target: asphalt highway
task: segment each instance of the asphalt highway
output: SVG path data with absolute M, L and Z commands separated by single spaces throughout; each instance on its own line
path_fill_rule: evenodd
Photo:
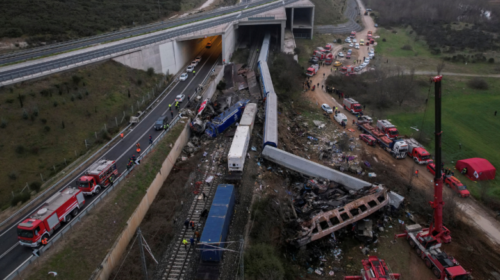
M 182 109 L 188 105 L 187 97 L 193 95 L 197 86 L 200 84 L 209 73 L 213 65 L 217 63 L 221 64 L 221 56 L 222 48 L 220 35 L 213 43 L 212 48 L 203 50 L 201 62 L 195 67 L 196 75 L 189 73 L 189 78 L 185 81 L 180 81 L 159 103 L 156 107 L 152 110 L 137 124 L 133 128 L 122 140 L 110 148 L 100 159 L 109 159 L 116 160 L 118 169 L 121 173 L 126 170 L 126 166 L 129 159 L 135 152 L 135 144 L 139 142 L 143 151 L 149 144 L 149 138 L 150 134 L 155 140 L 162 131 L 155 131 L 153 127 L 154 122 L 161 116 L 167 116 L 170 122 L 172 119 L 168 104 L 173 104 L 177 94 L 186 94 L 186 100 L 180 104 Z M 4 231 L 0 232 L 0 279 L 4 279 L 32 256 L 32 249 L 19 245 L 17 239 L 16 226 L 30 215 L 26 215 L 23 219 L 17 221 L 12 224 Z M 86 202 L 84 208 L 92 201 L 99 196 L 86 196 Z M 38 204 L 31 209 L 31 213 L 39 209 L 41 204 Z M 81 174 L 80 173 L 69 182 L 75 182 Z M 173 106 L 174 118 L 178 111 Z M 63 225 L 58 231 L 65 227 Z
M 93 50 L 52 60 L 29 65 L 24 65 L 14 69 L 6 70 L 0 69 L 0 83 L 48 71 L 54 70 L 73 65 L 93 59 L 99 59 L 116 53 L 138 48 L 182 35 L 230 22 L 240 18 L 248 17 L 298 1 L 299 0 L 288 0 L 276 2 L 267 6 L 258 7 L 252 10 L 245 10 L 235 15 L 217 19 L 207 22 L 202 21 L 193 23 L 189 26 L 182 26 L 175 30 L 166 31 L 143 39 L 138 39 L 129 41 L 99 49 Z M 38 53 L 37 58 L 43 53 L 45 56 L 63 51 L 62 49 L 56 50 L 50 49 L 45 52 Z M 155 27 L 150 32 L 168 27 L 176 26 L 182 23 L 177 22 L 173 23 L 168 23 L 161 28 Z M 111 41 L 110 36 L 105 39 L 96 39 L 96 42 L 87 42 L 81 43 L 87 46 L 97 44 L 99 40 Z M 203 15 L 201 19 L 207 19 L 216 15 Z M 74 45 L 70 45 L 67 50 L 72 50 L 78 47 Z M 228 13 L 229 9 L 217 13 L 221 15 Z M 139 31 L 136 35 L 148 32 L 144 29 Z M 250 7 L 250 3 L 246 6 L 235 8 L 235 11 L 245 7 Z M 256 2 L 251 5 L 266 3 L 266 1 Z M 118 39 L 123 39 L 125 35 L 120 34 Z M 192 22 L 193 18 L 188 21 Z M 132 36 L 132 33 L 127 36 Z M 13 59 L 20 59 L 18 57 Z
M 272 1 L 270 0 L 260 0 L 247 5 L 243 4 L 223 8 L 212 11 L 178 19 L 169 20 L 129 29 L 81 39 L 73 41 L 65 42 L 21 51 L 0 56 L 0 65 L 9 64 L 45 56 L 90 46 L 106 42 L 118 40 L 132 36 L 158 31 L 163 29 L 198 21 L 204 19 L 240 10 L 246 7 L 250 8 Z

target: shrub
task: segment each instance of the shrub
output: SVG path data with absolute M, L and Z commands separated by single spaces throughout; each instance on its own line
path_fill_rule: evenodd
M 58 102 L 56 101 L 54 101 L 53 106 L 56 107 L 58 106 Z
M 63 120 L 62 123 L 62 129 L 65 129 L 65 125 Z
M 494 58 L 489 58 L 488 61 L 490 63 L 494 63 L 495 62 Z
M 222 90 L 226 89 L 226 84 L 222 79 L 218 84 L 216 88 L 218 90 Z
M 39 114 L 39 110 L 36 106 L 33 110 L 33 114 L 36 118 Z
M 6 99 L 6 103 L 11 104 L 14 102 L 14 99 Z
M 80 93 L 78 93 L 77 97 L 80 101 L 81 100 L 83 99 L 83 95 Z
M 396 30 L 392 30 L 392 33 L 395 34 L 398 32 Z
M 87 92 L 86 90 L 85 95 L 88 96 L 89 94 L 88 90 Z
M 25 120 L 27 120 L 29 116 L 28 117 L 28 113 L 24 110 L 23 111 L 22 118 Z
M 31 153 L 35 155 L 37 155 L 39 152 L 39 147 L 35 146 L 31 148 Z
M 386 38 L 383 38 L 382 41 L 385 42 L 386 42 Z
M 80 82 L 82 78 L 76 75 L 73 75 L 72 78 L 72 82 L 76 85 L 78 85 Z
M 41 183 L 37 181 L 31 183 L 30 182 L 29 187 L 32 191 L 39 192 L 39 191 L 41 187 Z
M 343 43 L 342 42 L 342 39 L 339 38 L 335 41 L 339 44 Z
M 47 123 L 47 120 L 44 118 L 42 118 L 41 121 L 44 125 L 45 124 Z
M 18 176 L 17 172 L 13 171 L 11 171 L 8 175 L 8 176 L 11 180 L 15 180 L 19 177 Z
M 147 75 L 151 77 L 155 74 L 153 73 L 155 73 L 153 68 L 151 67 L 147 69 Z
M 262 244 L 262 243 L 251 246 L 245 253 L 245 275 L 250 279 L 284 279 L 285 270 L 282 263 L 274 249 L 272 245 Z
M 23 145 L 20 145 L 16 146 L 15 150 L 17 154 L 23 154 L 25 151 L 25 149 Z
M 25 192 L 17 195 L 12 198 L 11 203 L 12 206 L 16 206 L 19 202 L 23 203 L 27 201 L 31 198 L 31 194 L 29 192 Z
M 2 118 L 0 125 L 0 128 L 6 128 L 7 124 L 8 124 L 7 120 L 6 120 Z
M 137 85 L 140 86 L 142 85 L 142 80 L 140 79 L 137 80 Z
M 298 55 L 299 55 L 301 51 L 300 48 L 294 48 L 294 53 Z
M 70 99 L 72 101 L 76 100 L 75 99 L 73 95 L 72 95 Z
M 483 79 L 481 78 L 476 77 L 471 79 L 467 82 L 467 86 L 473 89 L 483 90 L 487 90 L 489 87 L 488 83 Z
M 400 48 L 403 50 L 412 50 L 412 47 L 409 45 L 407 44 L 403 46 Z
M 44 129 L 46 132 L 50 132 L 50 128 L 51 129 L 49 126 L 45 126 Z

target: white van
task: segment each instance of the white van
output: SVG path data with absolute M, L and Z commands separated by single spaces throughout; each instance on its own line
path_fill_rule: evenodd
M 343 121 L 347 126 L 347 117 L 342 113 L 337 113 L 334 117 L 335 120 L 340 124 L 342 124 Z

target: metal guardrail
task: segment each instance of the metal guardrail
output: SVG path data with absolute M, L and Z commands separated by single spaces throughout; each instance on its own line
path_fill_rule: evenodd
M 22 212 L 26 210 L 26 208 L 30 207 L 42 197 L 50 191 L 51 191 L 57 186 L 71 176 L 74 175 L 75 171 L 85 165 L 90 161 L 98 154 L 106 148 L 117 139 L 120 137 L 120 134 L 123 133 L 132 126 L 129 124 L 113 138 L 109 141 L 107 143 L 78 166 L 74 168 L 65 176 L 50 187 L 45 190 L 33 200 L 29 202 L 5 220 L 0 223 L 0 227 L 4 226 L 5 224 L 9 222 Z M 151 102 L 149 106 L 137 117 L 141 118 L 146 112 L 148 112 L 151 107 L 155 105 L 160 98 L 173 86 L 177 84 L 177 79 L 174 79 L 167 88 L 163 90 L 157 98 Z
M 135 165 L 129 169 L 124 171 L 116 180 L 113 185 L 108 187 L 82 211 L 67 224 L 65 225 L 63 229 L 56 234 L 50 238 L 47 245 L 43 246 L 38 249 L 38 255 L 42 254 L 46 251 L 58 240 L 62 237 L 73 227 L 87 214 L 94 208 L 94 206 L 104 198 L 135 168 Z M 166 130 L 161 133 L 152 144 L 147 147 L 136 160 L 140 160 L 146 156 L 150 152 L 181 118 L 179 115 L 170 122 L 170 127 Z M 9 280 L 13 279 L 17 276 L 40 256 L 33 255 L 17 268 L 3 280 Z
M 13 82 L 22 77 L 34 76 L 40 76 L 40 73 L 51 71 L 55 72 L 65 68 L 66 71 L 68 67 L 77 64 L 84 65 L 88 63 L 111 58 L 118 55 L 122 55 L 127 52 L 132 52 L 145 46 L 157 43 L 181 35 L 212 27 L 233 20 L 231 14 L 221 18 L 193 26 L 183 28 L 178 30 L 174 30 L 139 40 L 120 45 L 111 46 L 101 49 L 89 52 L 82 53 L 74 56 L 62 58 L 47 62 L 40 65 L 29 66 L 17 69 L 6 71 L 0 75 L 0 84 L 7 84 Z M 246 17 L 254 16 L 267 9 L 267 7 L 257 7 L 253 10 L 247 12 Z M 281 2 L 273 2 L 264 5 L 274 5 L 281 6 Z M 299 1 L 297 0 L 289 0 L 287 4 Z M 26 70 L 22 69 L 29 68 Z
M 88 37 L 60 42 L 30 49 L 18 50 L 0 56 L 0 60 L 43 51 L 61 46 L 62 47 L 86 42 L 119 35 L 138 31 L 156 27 L 162 27 L 163 25 L 172 24 L 179 22 L 187 21 L 199 18 L 201 16 L 207 17 L 212 15 L 216 15 L 227 10 L 237 9 L 244 6 L 253 6 L 251 8 L 267 3 L 274 2 L 278 0 L 270 0 L 272 1 L 264 0 L 266 1 L 261 1 L 250 4 L 246 3 L 242 3 L 232 6 L 221 7 L 221 8 L 211 11 L 193 14 L 185 17 L 142 25 L 138 27 L 127 28 L 116 31 Z

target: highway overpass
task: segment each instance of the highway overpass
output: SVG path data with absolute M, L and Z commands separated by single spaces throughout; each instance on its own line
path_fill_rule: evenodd
M 220 36 L 222 41 L 222 62 L 229 62 L 238 39 L 237 29 L 241 26 L 264 25 L 280 25 L 281 33 L 280 37 L 282 49 L 285 28 L 289 29 L 300 37 L 313 38 L 314 6 L 309 0 L 284 0 L 275 2 L 262 1 L 251 4 L 237 6 L 203 14 L 184 19 L 116 33 L 107 36 L 85 39 L 77 42 L 45 47 L 41 49 L 0 57 L 0 63 L 9 64 L 0 68 L 0 86 L 7 85 L 38 78 L 55 73 L 69 70 L 77 67 L 112 59 L 133 68 L 145 70 L 152 67 L 156 73 L 166 73 L 175 74 L 182 70 L 192 59 L 193 55 L 205 47 L 208 43 Z

